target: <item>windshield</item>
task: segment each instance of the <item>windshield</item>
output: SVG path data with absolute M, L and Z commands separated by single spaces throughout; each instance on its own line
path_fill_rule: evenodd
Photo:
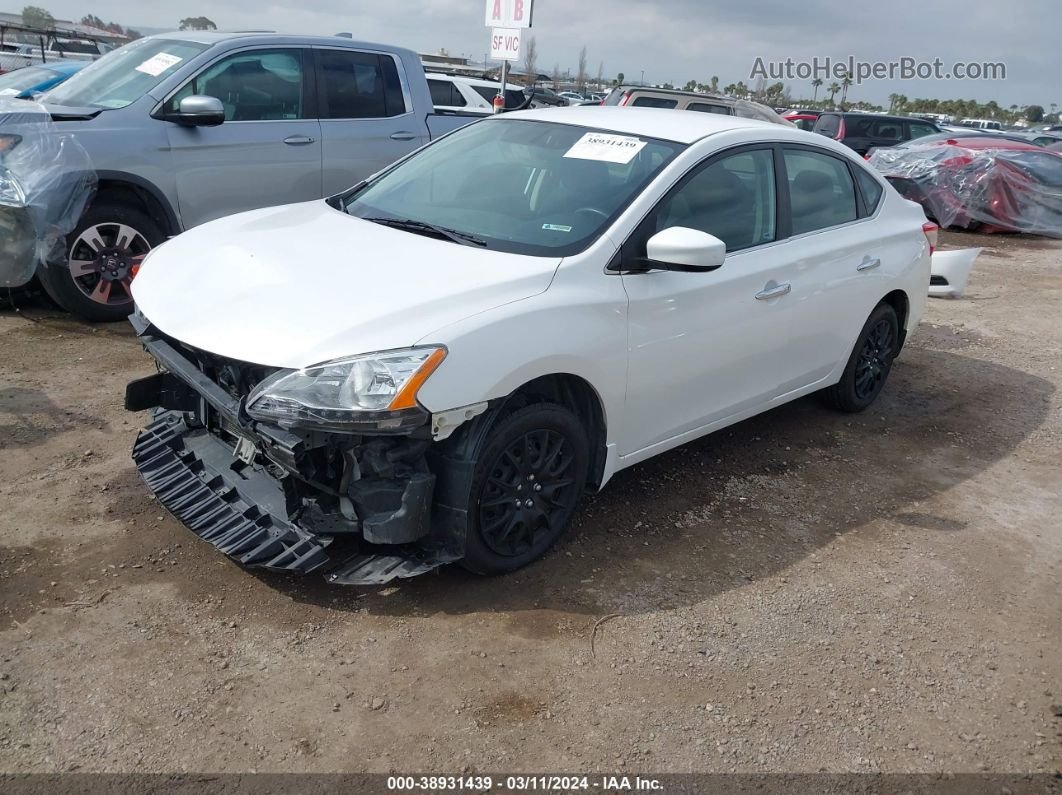
M 352 215 L 368 219 L 409 221 L 440 227 L 476 239 L 476 244 L 495 250 L 541 256 L 567 256 L 585 249 L 684 146 L 650 138 L 600 132 L 557 123 L 497 118 L 469 125 L 429 146 L 343 198 L 343 208 Z
M 150 38 L 135 41 L 109 53 L 85 68 L 51 91 L 46 98 L 49 104 L 77 107 L 91 107 L 105 109 L 118 109 L 127 106 L 151 90 L 188 60 L 207 49 L 209 45 L 195 42 Z
M 28 89 L 34 88 L 56 78 L 58 73 L 46 67 L 26 67 L 0 76 L 0 97 L 11 96 L 16 96 Z

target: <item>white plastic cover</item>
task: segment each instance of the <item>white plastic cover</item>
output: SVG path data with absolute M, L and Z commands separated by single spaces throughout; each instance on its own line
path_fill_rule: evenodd
M 931 257 L 931 281 L 929 289 L 929 296 L 957 298 L 961 296 L 966 288 L 970 272 L 978 256 L 984 250 L 980 248 L 941 251 L 937 250 Z
M 876 149 L 870 157 L 870 163 L 884 175 L 904 197 L 922 204 L 928 216 L 943 227 L 957 227 L 989 232 L 1010 231 L 1062 237 L 1062 156 L 1042 149 L 969 148 L 959 139 Z
M 95 192 L 96 176 L 87 153 L 75 139 L 54 122 L 45 108 L 37 103 L 24 100 L 0 98 L 0 286 L 11 287 L 23 285 L 32 278 L 38 262 L 62 255 L 65 235 L 73 229 Z

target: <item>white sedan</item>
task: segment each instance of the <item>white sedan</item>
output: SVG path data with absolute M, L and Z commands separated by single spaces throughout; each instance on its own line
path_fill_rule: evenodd
M 849 149 L 819 135 L 738 117 L 644 109 L 594 107 L 522 112 L 487 119 L 456 131 L 332 199 L 248 212 L 200 226 L 153 250 L 134 281 L 135 327 L 161 373 L 128 385 L 127 408 L 154 412 L 133 448 L 136 465 L 161 502 L 193 531 L 245 565 L 323 573 L 333 583 L 364 584 L 411 576 L 455 560 L 483 575 L 512 571 L 541 557 L 565 532 L 584 492 L 603 488 L 617 471 L 812 392 L 841 411 L 862 411 L 878 397 L 897 355 L 925 309 L 936 231 L 919 206 L 903 199 Z

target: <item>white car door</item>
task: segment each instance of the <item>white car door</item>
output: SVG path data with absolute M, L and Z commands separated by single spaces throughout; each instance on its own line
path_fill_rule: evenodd
M 830 321 L 822 268 L 813 260 L 795 262 L 789 244 L 779 239 L 788 224 L 788 207 L 777 203 L 785 188 L 774 145 L 745 146 L 713 156 L 676 186 L 625 244 L 623 269 L 645 256 L 645 242 L 657 231 L 677 225 L 712 233 L 727 244 L 728 254 L 723 266 L 712 272 L 690 273 L 655 270 L 625 273 L 622 278 L 629 297 L 629 369 L 627 403 L 620 455 L 638 460 L 763 409 L 775 398 L 794 392 L 823 376 L 812 348 Z

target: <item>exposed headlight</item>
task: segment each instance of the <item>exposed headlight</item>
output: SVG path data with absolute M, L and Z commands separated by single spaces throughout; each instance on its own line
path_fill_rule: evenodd
M 356 356 L 297 371 L 281 371 L 258 385 L 247 398 L 247 414 L 256 419 L 274 423 L 286 428 L 298 427 L 347 433 L 402 431 L 424 423 L 428 414 L 419 407 L 416 399 L 419 388 L 445 358 L 446 350 L 441 347 L 426 347 Z

